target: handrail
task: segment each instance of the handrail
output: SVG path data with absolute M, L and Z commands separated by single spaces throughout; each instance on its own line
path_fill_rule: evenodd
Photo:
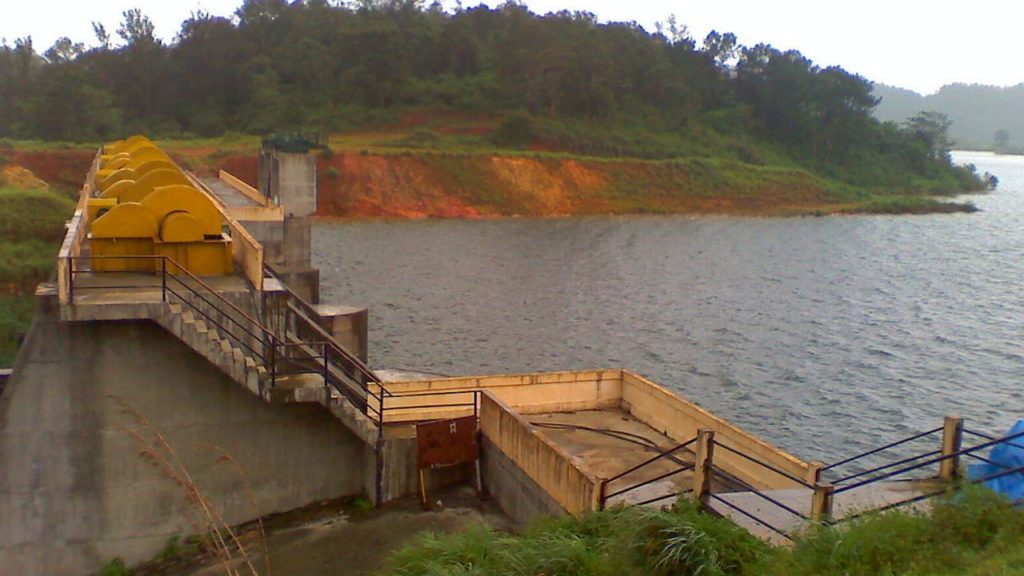
M 746 488 L 746 492 L 751 493 L 784 510 L 794 515 L 803 519 L 808 519 L 807 515 L 776 499 L 755 488 L 747 483 L 735 478 L 731 478 L 731 481 L 739 483 L 742 487 Z M 712 473 L 719 473 L 718 467 L 712 466 Z
M 621 489 L 608 494 L 602 495 L 601 500 L 602 507 L 607 500 L 623 494 L 683 472 L 694 469 L 694 464 L 688 464 L 639 483 Z M 606 480 L 606 484 L 612 480 Z M 652 501 L 663 499 L 659 498 Z
M 987 440 L 993 440 L 998 439 L 991 435 L 979 432 L 971 429 L 963 428 L 962 431 L 963 433 L 983 438 Z M 1020 448 L 1024 448 L 1024 444 L 1009 443 L 1011 445 Z
M 734 510 L 763 525 L 788 540 L 792 541 L 792 537 L 788 533 L 757 517 L 751 513 L 722 498 L 717 494 L 712 493 L 708 496 L 726 505 Z
M 155 260 L 162 260 L 176 267 L 180 272 L 214 295 L 219 300 L 241 316 L 259 327 L 266 335 L 273 336 L 272 332 L 247 313 L 224 297 L 200 278 L 169 256 L 155 255 L 92 255 L 90 256 L 71 256 L 67 258 L 71 261 L 104 260 L 138 260 L 142 259 Z M 88 273 L 94 273 L 97 271 L 89 271 L 75 270 L 75 274 Z M 168 274 L 165 268 L 161 273 L 173 278 L 174 274 Z M 179 278 L 174 278 L 183 284 Z
M 860 459 L 895 447 L 936 433 L 942 431 L 944 427 L 939 427 L 923 432 L 862 453 L 845 459 L 823 467 L 821 469 L 822 472 L 841 466 Z
M 292 290 L 279 276 L 270 264 L 264 263 L 264 271 L 277 280 L 288 296 L 288 307 L 294 312 L 298 313 L 300 318 L 305 321 L 304 325 L 320 335 L 324 340 L 329 343 L 333 351 L 353 365 L 354 369 L 369 381 L 381 387 L 383 395 L 391 396 L 390 392 L 386 390 L 381 379 L 360 359 L 349 352 L 335 342 L 333 338 L 319 323 L 314 320 L 319 315 L 314 306 Z
M 762 461 L 739 450 L 713 439 L 714 445 L 724 449 L 753 463 L 754 463 L 808 488 L 813 488 L 813 485 L 805 480 L 785 471 L 784 471 L 773 465 L 766 462 Z
M 833 484 L 839 484 L 863 476 L 893 467 L 902 465 L 912 461 L 927 457 L 933 456 L 937 454 L 941 454 L 942 450 L 933 450 L 918 455 L 909 457 L 870 469 L 855 473 L 841 478 L 834 481 Z
M 679 450 L 687 447 L 697 441 L 696 436 L 687 441 L 660 453 L 638 464 L 607 479 L 606 482 L 610 483 L 623 477 L 643 467 L 669 455 Z
M 833 494 L 837 494 L 892 477 L 917 469 L 950 459 L 975 452 L 998 444 L 1024 436 L 1024 432 L 1017 433 L 992 440 L 978 445 L 939 456 L 925 461 L 915 465 L 904 468 L 875 477 L 860 481 L 853 484 L 837 488 Z
M 948 492 L 947 488 L 922 494 L 874 509 L 860 511 L 837 520 L 833 521 L 833 524 L 846 522 L 861 517 L 870 513 L 875 513 L 888 510 L 934 497 Z M 1005 470 L 980 478 L 968 480 L 967 482 L 971 484 L 978 484 L 1016 473 L 1024 473 L 1024 466 L 1013 468 L 1008 468 L 1004 466 Z M 1010 503 L 1013 507 L 1024 503 L 1024 498 Z
M 386 395 L 392 395 L 382 385 L 383 381 L 367 366 L 358 358 L 336 343 L 331 335 L 323 327 L 307 314 L 293 305 L 290 301 L 287 306 L 291 311 L 297 313 L 304 322 L 304 327 L 313 331 L 330 347 L 333 352 L 340 356 L 347 362 L 351 364 L 356 372 L 367 378 L 368 381 L 378 385 L 385 391 Z

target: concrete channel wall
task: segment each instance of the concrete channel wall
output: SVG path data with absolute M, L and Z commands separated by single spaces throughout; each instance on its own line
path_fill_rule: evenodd
M 709 428 L 715 430 L 715 441 L 724 444 L 800 478 L 810 479 L 814 467 L 769 444 L 758 437 L 739 428 L 643 377 L 623 370 L 621 408 L 635 417 L 681 443 L 695 437 L 700 428 Z M 800 487 L 796 482 L 724 449 L 717 448 L 712 455 L 715 465 L 758 489 L 779 489 Z
M 527 420 L 487 390 L 480 397 L 480 423 L 482 435 L 527 476 L 535 482 L 553 501 L 570 513 L 578 515 L 598 507 L 601 480 L 588 470 L 580 459 L 548 440 Z
M 767 463 L 796 477 L 812 481 L 816 466 L 800 460 L 639 375 L 623 370 L 605 370 L 456 378 L 390 383 L 386 387 L 394 396 L 385 400 L 387 422 L 458 417 L 472 413 L 471 407 L 447 408 L 442 404 L 471 404 L 474 391 L 484 391 L 480 400 L 481 429 L 492 445 L 513 463 L 533 482 L 542 487 L 564 509 L 574 513 L 587 509 L 594 493 L 592 484 L 579 478 L 597 478 L 579 459 L 544 440 L 522 415 L 618 408 L 680 443 L 695 437 L 699 428 L 715 429 L 716 441 Z M 725 472 L 758 489 L 798 487 L 795 481 L 719 447 L 714 454 L 714 464 Z M 417 408 L 424 404 L 442 405 L 428 408 Z M 416 395 L 447 392 L 439 396 Z M 579 476 L 572 480 L 566 474 Z
M 385 407 L 388 411 L 385 417 L 385 422 L 393 422 L 458 417 L 472 414 L 472 408 L 447 408 L 443 406 L 430 408 L 416 408 L 424 404 L 467 404 L 473 401 L 472 391 L 487 390 L 494 396 L 521 414 L 531 414 L 614 408 L 620 404 L 622 392 L 622 370 L 600 370 L 470 377 L 386 383 L 386 388 L 395 396 L 386 398 Z M 427 402 L 428 397 L 416 394 L 449 392 L 451 393 L 433 397 L 434 401 Z
M 98 322 L 60 322 L 56 291 L 40 297 L 36 318 L 0 400 L 0 574 L 61 576 L 92 573 L 114 557 L 121 557 L 130 565 L 154 557 L 173 536 L 195 533 L 202 520 L 179 483 L 184 469 L 226 524 L 237 524 L 271 513 L 287 511 L 320 500 L 362 493 L 368 457 L 364 443 L 321 406 L 312 404 L 272 405 L 261 402 L 169 333 L 150 321 Z M 175 455 L 157 457 L 151 443 L 158 432 Z M 160 462 L 162 457 L 180 470 L 176 474 Z

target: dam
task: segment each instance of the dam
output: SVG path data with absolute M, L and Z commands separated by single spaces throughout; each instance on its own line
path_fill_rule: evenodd
M 839 521 L 870 510 L 902 505 L 922 507 L 958 475 L 958 462 L 1003 440 L 970 428 L 958 417 L 871 453 L 922 445 L 912 459 L 900 455 L 881 467 L 857 468 L 857 457 L 833 463 L 807 462 L 730 423 L 648 379 L 623 368 L 445 378 L 391 374 L 368 366 L 367 309 L 319 300 L 319 273 L 309 265 L 309 217 L 316 209 L 315 163 L 306 154 L 265 148 L 257 188 L 226 173 L 203 179 L 182 169 L 148 139 L 135 137 L 99 149 L 55 263 L 55 278 L 37 288 L 38 313 L 0 399 L 0 567 L 17 574 L 89 574 L 115 556 L 134 564 L 157 555 L 170 537 L 209 530 L 195 503 L 210 507 L 225 524 L 234 525 L 325 499 L 362 495 L 378 505 L 403 497 L 422 497 L 444 484 L 473 482 L 518 523 L 543 514 L 580 514 L 616 505 L 664 506 L 685 495 L 770 541 L 785 544 L 791 533 L 812 522 Z M 435 445 L 420 441 L 441 426 Z

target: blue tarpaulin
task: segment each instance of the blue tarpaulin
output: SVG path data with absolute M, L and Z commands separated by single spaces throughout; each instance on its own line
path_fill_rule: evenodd
M 981 463 L 968 465 L 968 477 L 972 480 L 977 480 L 995 475 L 1006 471 L 1024 469 L 1024 418 L 1012 427 L 1007 436 L 1021 435 L 1020 437 L 993 445 L 988 459 L 994 463 Z M 983 484 L 1013 501 L 1024 499 L 1024 471 L 1018 471 L 987 480 Z

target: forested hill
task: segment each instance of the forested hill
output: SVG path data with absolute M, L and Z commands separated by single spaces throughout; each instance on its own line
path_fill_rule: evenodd
M 952 122 L 950 134 L 957 147 L 1003 151 L 1024 151 L 1024 83 L 1009 87 L 1000 87 L 981 85 L 953 84 L 945 86 L 933 95 L 924 96 L 912 91 L 884 85 L 876 85 L 873 94 L 881 100 L 876 109 L 876 116 L 882 120 L 901 122 L 922 110 L 936 111 L 945 114 Z
M 306 129 L 329 132 L 386 124 L 410 109 L 444 109 L 494 115 L 505 120 L 485 141 L 490 148 L 557 150 L 584 155 L 648 158 L 708 157 L 749 164 L 800 167 L 852 188 L 950 193 L 980 186 L 980 180 L 949 165 L 942 123 L 926 115 L 903 127 L 874 120 L 871 83 L 838 67 L 821 68 L 796 51 L 782 52 L 768 45 L 741 46 L 733 34 L 712 33 L 695 41 L 673 21 L 651 33 L 633 23 L 599 23 L 591 13 L 562 12 L 540 16 L 511 1 L 498 8 L 459 8 L 451 12 L 413 0 L 373 0 L 338 4 L 324 0 L 246 0 L 231 19 L 198 13 L 183 23 L 173 43 L 157 40 L 152 22 L 137 10 L 128 11 L 114 34 L 95 24 L 96 39 L 60 39 L 51 48 L 35 47 L 28 37 L 0 47 L 0 138 L 99 141 L 139 132 L 159 136 L 213 136 L 231 132 L 262 133 Z

